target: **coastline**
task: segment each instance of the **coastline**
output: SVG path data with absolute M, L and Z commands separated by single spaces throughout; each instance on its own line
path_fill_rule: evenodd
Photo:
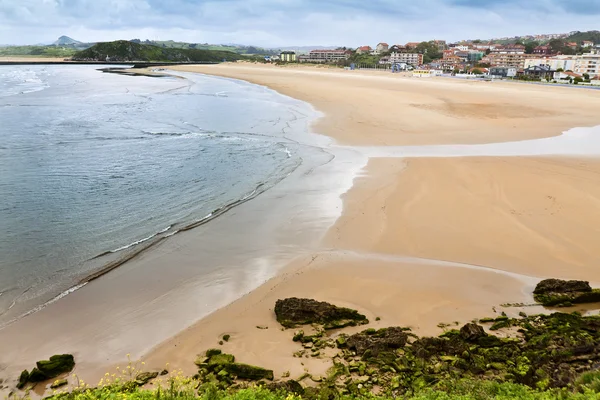
M 93 337 L 115 346 L 111 353 L 130 353 L 145 360 L 149 367 L 160 368 L 167 362 L 185 372 L 192 371 L 195 354 L 216 345 L 219 337 L 228 332 L 233 337 L 223 348 L 245 361 L 273 368 L 280 377 L 282 364 L 300 375 L 305 368 L 282 343 L 290 343 L 291 331 L 281 332 L 273 322 L 272 308 L 276 299 L 285 296 L 311 297 L 358 309 L 372 319 L 382 317 L 374 326 L 407 325 L 424 334 L 439 333 L 438 323 L 468 320 L 489 315 L 501 303 L 526 303 L 531 301 L 531 288 L 537 278 L 563 272 L 565 277 L 575 277 L 573 273 L 564 271 L 564 263 L 546 271 L 540 268 L 528 270 L 521 265 L 504 269 L 515 275 L 499 272 L 500 268 L 488 259 L 449 260 L 446 254 L 422 247 L 423 242 L 443 243 L 447 238 L 431 239 L 431 229 L 448 216 L 426 214 L 445 208 L 443 194 L 433 193 L 434 200 L 423 202 L 421 214 L 414 215 L 416 229 L 427 219 L 431 225 L 423 233 L 424 239 L 407 250 L 404 240 L 385 243 L 398 235 L 398 223 L 406 221 L 408 214 L 394 215 L 387 212 L 400 204 L 422 203 L 423 196 L 407 199 L 401 196 L 407 192 L 421 193 L 420 183 L 425 171 L 432 187 L 448 180 L 447 192 L 454 193 L 454 187 L 482 187 L 481 178 L 466 180 L 473 167 L 460 158 L 453 160 L 442 158 L 439 166 L 430 166 L 432 159 L 402 160 L 400 154 L 367 162 L 370 155 L 368 148 L 357 150 L 354 146 L 493 143 L 560 135 L 558 130 L 577 119 L 594 126 L 593 116 L 586 114 L 600 104 L 599 96 L 589 96 L 593 103 L 579 108 L 580 115 L 563 114 L 558 120 L 542 110 L 527 108 L 535 117 L 526 116 L 514 107 L 502 107 L 510 116 L 500 121 L 497 113 L 488 106 L 477 107 L 478 94 L 468 90 L 464 97 L 467 107 L 456 101 L 452 108 L 436 97 L 429 108 L 422 103 L 400 103 L 415 115 L 409 130 L 400 129 L 386 116 L 397 108 L 385 102 L 399 89 L 382 89 L 380 81 L 387 78 L 365 74 L 353 79 L 354 90 L 378 91 L 380 104 L 371 104 L 374 100 L 366 95 L 358 109 L 343 84 L 346 77 L 325 75 L 312 84 L 319 87 L 326 80 L 334 81 L 340 92 L 329 97 L 317 94 L 311 103 L 327 115 L 315 123 L 313 131 L 335 138 L 342 146 L 333 145 L 329 150 L 335 152 L 337 179 L 329 172 L 322 175 L 318 191 L 330 202 L 317 208 L 330 210 L 328 216 L 306 223 L 307 216 L 318 213 L 301 209 L 307 206 L 306 199 L 295 199 L 286 210 L 276 206 L 281 197 L 290 197 L 291 187 L 279 187 L 269 192 L 270 202 L 249 202 L 245 209 L 224 217 L 211 243 L 197 244 L 198 238 L 209 236 L 202 226 L 160 246 L 127 264 L 90 286 L 39 319 L 26 324 L 32 329 L 63 314 L 75 321 L 86 313 L 102 312 L 100 305 L 107 307 L 101 291 L 126 291 L 143 266 L 145 274 L 160 276 L 163 265 L 177 265 L 179 275 L 171 288 L 157 285 L 147 290 L 162 294 L 152 300 L 150 294 L 130 309 L 117 311 L 122 315 L 142 306 L 142 313 L 152 313 L 154 324 L 136 327 L 126 326 L 136 332 L 114 332 L 109 335 L 93 334 L 94 325 L 84 330 Z M 264 268 L 251 268 L 233 291 L 224 294 L 219 288 L 209 288 L 206 282 L 186 282 L 197 257 L 204 257 L 210 249 L 236 230 L 238 214 L 258 215 L 262 212 L 282 215 L 290 220 L 287 228 L 279 232 L 277 241 L 262 250 L 275 252 L 275 260 L 262 262 L 287 266 L 274 276 L 264 275 Z M 239 79 L 262 85 L 305 101 L 306 80 L 294 83 L 298 76 L 284 78 L 275 75 L 276 83 L 267 82 L 270 68 L 248 77 L 245 68 L 231 73 L 233 66 L 201 67 L 193 71 Z M 124 345 L 136 341 L 136 334 L 157 328 L 155 322 L 178 306 L 188 308 L 177 328 L 153 333 L 144 340 L 161 344 L 134 351 Z M 76 370 L 89 381 L 103 374 L 115 360 L 106 360 L 100 350 L 95 358 L 83 357 Z M 558 167 L 548 185 L 565 183 L 551 181 L 558 176 L 577 176 L 584 185 L 594 181 L 593 177 L 576 175 L 589 169 L 576 159 L 571 164 Z M 190 294 L 214 289 L 210 296 L 220 296 L 216 311 L 203 309 Z M 72 352 L 73 338 L 67 338 L 40 350 L 49 352 L 51 348 Z M 513 170 L 508 179 L 522 179 L 518 190 L 537 184 L 540 174 L 528 181 Z M 486 137 L 477 136 L 478 131 L 458 132 L 474 120 L 482 123 Z M 310 359 L 305 366 L 317 374 L 328 366 L 318 359 Z M 436 126 L 452 126 L 451 132 L 428 133 L 426 122 Z M 488 177 L 500 170 L 506 159 L 492 159 Z M 500 205 L 480 196 L 477 200 L 486 205 L 479 216 Z M 448 226 L 473 218 L 472 207 L 465 206 L 462 217 Z M 541 200 L 528 195 L 518 199 L 544 208 Z M 96 308 L 84 310 L 81 304 L 96 296 Z M 592 248 L 590 259 L 576 259 L 575 267 L 595 260 Z M 600 281 L 581 268 L 577 277 Z M 412 90 L 422 83 L 398 78 Z M 408 117 L 405 109 L 394 116 L 399 122 Z M 249 262 L 247 256 L 232 260 L 232 265 Z M 568 200 L 577 200 L 582 191 L 574 189 Z M 434 92 L 439 82 L 421 82 Z M 315 75 L 311 70 L 295 72 L 313 79 Z M 529 164 L 539 161 L 526 159 L 524 169 L 539 168 Z M 485 94 L 489 105 L 494 103 L 493 92 Z M 598 198 L 595 191 L 594 196 L 586 207 L 593 207 Z M 404 226 L 409 240 L 415 229 Z M 438 121 L 422 116 L 439 113 Z M 513 188 L 500 185 L 500 195 Z M 224 277 L 216 272 L 210 278 L 218 281 Z M 516 120 L 527 123 L 522 133 Z M 471 88 L 472 83 L 459 82 L 460 87 Z M 476 234 L 483 240 L 487 239 L 485 230 Z M 244 232 L 239 232 L 237 241 L 244 242 Z M 324 230 L 333 224 L 323 243 Z M 240 299 L 232 292 L 249 293 Z M 192 290 L 182 291 L 181 286 L 195 286 Z M 265 324 L 271 327 L 266 330 L 255 328 Z M 537 227 L 545 231 L 557 225 Z M 243 279 L 256 279 L 249 286 Z M 411 303 L 408 309 L 396 305 Z M 361 135 L 373 131 L 366 140 Z M 457 238 L 455 245 L 466 244 Z M 245 243 L 247 250 L 256 244 Z M 188 317 L 196 311 L 195 321 Z M 541 96 L 534 89 L 533 98 Z M 519 312 L 518 307 L 506 312 Z

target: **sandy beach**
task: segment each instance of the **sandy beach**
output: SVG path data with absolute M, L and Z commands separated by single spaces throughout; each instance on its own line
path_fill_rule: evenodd
M 500 313 L 516 314 L 524 308 L 500 306 L 505 303 L 532 303 L 532 288 L 542 278 L 584 279 L 600 285 L 598 238 L 600 231 L 600 148 L 588 146 L 589 155 L 575 156 L 557 145 L 556 156 L 452 157 L 403 157 L 401 146 L 501 143 L 555 137 L 574 127 L 600 126 L 600 91 L 502 82 L 469 82 L 445 78 L 421 79 L 381 72 L 359 72 L 310 67 L 285 68 L 238 63 L 213 66 L 180 66 L 175 69 L 249 81 L 307 102 L 324 114 L 311 128 L 317 133 L 332 138 L 331 152 L 350 152 L 348 158 L 338 157 L 337 169 L 351 173 L 352 184 L 321 175 L 320 185 L 288 207 L 273 209 L 269 203 L 248 202 L 248 214 L 275 213 L 291 222 L 265 250 L 294 248 L 292 253 L 274 255 L 283 266 L 275 277 L 260 275 L 259 263 L 250 264 L 241 246 L 226 249 L 238 257 L 229 261 L 236 269 L 238 287 L 209 287 L 207 282 L 191 281 L 197 261 L 209 257 L 215 265 L 228 266 L 211 253 L 211 242 L 197 243 L 201 230 L 177 237 L 87 287 L 0 333 L 0 344 L 12 340 L 29 343 L 15 366 L 22 369 L 26 358 L 53 351 L 69 351 L 69 343 L 77 342 L 79 355 L 96 345 L 94 360 L 83 360 L 76 372 L 91 381 L 123 360 L 126 347 L 137 343 L 132 355 L 145 361 L 148 369 L 162 369 L 165 364 L 193 375 L 195 356 L 216 345 L 225 333 L 232 337 L 222 348 L 240 360 L 273 369 L 277 378 L 288 370 L 293 378 L 308 370 L 315 375 L 323 374 L 329 366 L 326 360 L 293 358 L 298 345 L 292 342 L 293 330 L 281 331 L 272 312 L 276 299 L 294 296 L 312 298 L 359 310 L 372 321 L 372 327 L 409 326 L 418 334 L 441 333 L 438 323 L 462 323 Z M 111 334 L 93 333 L 94 342 L 85 337 L 97 328 L 91 320 L 82 333 L 56 325 L 75 323 L 88 312 L 76 306 L 92 302 L 99 324 L 139 312 L 149 316 L 141 329 L 150 333 L 139 336 L 135 326 L 115 326 Z M 116 285 L 120 291 L 137 284 L 128 273 L 142 268 L 154 282 L 122 302 L 137 301 L 136 306 L 118 308 L 119 294 L 107 300 L 105 290 Z M 253 247 L 256 234 L 236 230 L 236 215 L 229 215 L 216 228 L 212 243 L 252 236 L 245 245 Z M 314 224 L 294 223 L 318 212 L 313 204 L 327 198 L 310 195 L 342 192 L 341 202 L 330 201 L 338 210 Z M 39 323 L 46 323 L 57 344 L 46 341 L 41 351 L 36 347 L 34 334 L 18 335 Z M 206 299 L 185 298 L 179 290 L 186 285 L 191 293 L 219 298 L 217 311 L 201 307 Z M 164 265 L 171 266 L 177 278 L 167 285 L 160 280 Z M 182 315 L 170 329 L 164 323 L 175 310 Z M 103 306 L 114 307 L 115 319 L 103 318 Z M 13 372 L 5 359 L 0 359 L 0 374 Z M 272 192 L 273 204 L 287 192 Z M 224 270 L 215 270 L 213 278 L 219 280 Z M 14 350 L 7 349 L 9 357 L 18 357 Z M 249 293 L 237 300 L 235 293 Z M 317 227 L 329 227 L 323 235 Z

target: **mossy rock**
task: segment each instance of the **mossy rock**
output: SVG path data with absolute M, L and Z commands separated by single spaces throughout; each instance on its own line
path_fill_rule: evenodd
M 143 372 L 138 374 L 135 378 L 135 383 L 140 386 L 142 386 L 149 382 L 149 381 L 158 377 L 159 373 L 157 372 Z
M 41 360 L 36 363 L 37 369 L 36 373 L 32 370 L 29 380 L 33 382 L 41 381 L 54 378 L 64 373 L 71 372 L 75 366 L 74 356 L 67 354 L 63 354 L 61 355 L 54 355 L 48 360 Z M 41 379 L 43 375 L 45 378 Z
M 23 389 L 25 386 L 29 381 L 30 375 L 28 371 L 26 370 L 25 370 L 20 374 L 19 379 L 17 385 L 17 389 Z
M 215 356 L 223 353 L 221 349 L 208 349 L 205 353 L 206 357 L 210 357 Z
M 230 364 L 235 362 L 235 358 L 233 355 L 229 354 L 221 353 L 222 354 L 217 354 L 210 357 L 207 363 L 209 367 L 212 367 L 217 365 L 221 365 Z
M 352 309 L 340 307 L 324 302 L 320 302 L 312 299 L 289 298 L 277 300 L 274 310 L 276 315 L 277 321 L 283 326 L 287 328 L 292 328 L 299 325 L 314 324 L 318 324 L 323 325 L 325 329 L 333 329 L 342 328 L 348 326 L 354 326 L 368 323 L 367 317 Z
M 570 306 L 574 304 L 593 303 L 600 302 L 600 289 L 592 289 L 588 281 L 580 281 L 574 280 L 568 281 L 556 279 L 547 279 L 539 282 L 534 291 L 534 297 L 535 301 L 545 306 Z
M 269 370 L 259 367 L 241 363 L 229 363 L 224 365 L 224 369 L 229 373 L 237 377 L 237 378 L 256 381 L 263 379 L 272 380 L 274 379 L 274 375 L 272 370 Z
M 68 381 L 65 379 L 59 379 L 52 383 L 53 384 L 49 387 L 52 389 L 56 389 L 59 388 L 68 384 Z
M 29 375 L 29 379 L 28 382 L 36 383 L 45 381 L 51 378 L 46 375 L 42 372 L 36 367 L 35 367 L 30 371 Z
M 283 381 L 271 383 L 263 386 L 268 390 L 275 392 L 284 393 L 291 393 L 302 396 L 305 392 L 304 388 L 300 384 L 300 383 L 294 380 L 286 380 L 288 381 Z

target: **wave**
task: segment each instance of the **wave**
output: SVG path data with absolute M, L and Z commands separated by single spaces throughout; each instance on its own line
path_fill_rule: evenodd
M 127 245 L 118 248 L 113 250 L 109 251 L 111 253 L 115 253 L 120 251 L 125 250 L 134 246 L 140 244 L 149 240 L 159 235 L 168 231 L 172 226 L 170 225 L 162 230 L 161 230 L 156 233 Z
M 30 310 L 10 320 L 5 323 L 0 325 L 0 329 L 4 328 L 22 318 L 26 317 L 39 311 L 65 297 L 84 287 L 88 282 L 84 282 L 76 285 L 62 292 L 48 301 L 42 304 L 37 306 Z M 7 311 L 13 308 L 17 301 L 14 301 Z

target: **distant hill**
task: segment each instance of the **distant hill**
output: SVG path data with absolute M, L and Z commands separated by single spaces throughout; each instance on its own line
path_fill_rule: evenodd
M 173 48 L 161 47 L 122 40 L 118 41 L 99 43 L 85 50 L 78 52 L 73 56 L 72 60 L 83 60 L 104 61 L 108 59 L 111 61 L 160 61 L 183 62 L 205 62 L 235 61 L 244 57 L 234 52 L 225 51 L 193 49 Z
M 568 41 L 580 43 L 583 41 L 591 41 L 595 43 L 596 44 L 600 44 L 600 31 L 594 30 L 596 31 L 578 32 L 577 32 L 568 37 L 567 40 Z
M 171 40 L 161 41 L 133 39 L 131 42 L 142 44 L 152 45 L 165 48 L 174 48 L 191 49 L 206 50 L 229 51 L 246 55 L 272 55 L 279 54 L 279 49 L 267 49 L 255 46 L 237 45 L 225 45 L 202 43 L 196 43 L 180 42 Z
M 62 36 L 58 38 L 59 39 L 52 44 L 55 45 L 60 46 L 77 45 L 82 44 L 82 42 L 73 39 L 67 36 Z

